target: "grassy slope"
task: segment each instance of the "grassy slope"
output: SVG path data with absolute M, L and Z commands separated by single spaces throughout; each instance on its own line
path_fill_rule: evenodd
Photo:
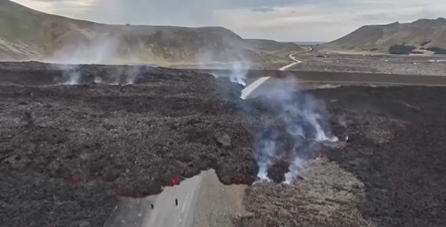
M 8 0 L 0 1 L 0 39 L 2 42 L 0 45 L 0 51 L 7 54 L 19 56 L 28 55 L 49 55 L 57 46 L 57 36 L 66 33 L 70 22 L 82 26 L 95 24 L 94 23 L 77 20 L 73 20 L 63 17 L 42 13 L 28 8 Z
M 301 52 L 305 50 L 302 47 L 295 43 L 291 42 L 278 42 L 273 40 L 257 39 L 244 39 L 250 45 L 261 51 L 263 55 L 269 62 L 276 63 L 281 63 L 288 60 L 288 55 L 292 52 Z
M 426 47 L 432 46 L 446 48 L 446 19 L 442 18 L 438 18 L 434 20 L 422 19 L 409 23 L 399 23 L 397 22 L 385 25 L 371 25 L 363 26 L 349 34 L 326 44 L 321 45 L 321 47 L 331 49 L 369 50 L 376 49 L 386 51 L 391 45 L 405 43 L 411 45 L 420 46 L 423 42 L 432 41 L 425 46 Z
M 297 44 L 292 42 L 278 42 L 273 40 L 257 39 L 245 39 L 245 41 L 254 46 L 255 46 L 264 51 L 271 51 L 284 50 L 282 49 L 289 50 L 300 51 L 304 51 L 304 49 Z
M 20 44 L 24 45 L 28 45 L 32 43 L 36 46 L 43 46 L 49 38 L 43 29 L 39 29 L 39 21 L 35 19 L 32 14 L 27 14 L 26 8 L 21 9 L 16 7 L 16 4 L 8 1 L 2 1 L 0 4 L 0 37 L 1 41 L 0 48 L 4 51 L 1 51 L 5 54 L 14 54 L 14 50 L 18 50 Z M 36 50 L 40 50 L 37 47 Z
M 287 59 L 282 53 L 295 51 L 296 47 L 285 47 L 274 51 L 264 51 L 256 45 L 252 45 L 230 30 L 220 27 L 209 27 L 193 28 L 166 26 L 146 26 L 108 25 L 73 19 L 47 14 L 33 10 L 7 0 L 0 1 L 0 55 L 23 58 L 25 56 L 41 59 L 46 59 L 50 57 L 57 59 L 66 59 L 69 52 L 71 57 L 95 62 L 130 61 L 136 62 L 149 61 L 157 63 L 219 61 L 240 61 L 269 62 L 273 59 L 278 60 Z

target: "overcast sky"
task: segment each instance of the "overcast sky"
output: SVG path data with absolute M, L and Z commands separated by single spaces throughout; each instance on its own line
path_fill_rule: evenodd
M 338 38 L 366 24 L 384 24 L 397 21 L 408 22 L 422 18 L 434 19 L 441 16 L 446 17 L 446 1 L 436 0 L 155 0 L 13 0 L 13 1 L 44 12 L 103 23 L 122 24 L 166 25 L 189 26 L 223 26 L 232 30 L 245 38 L 257 38 L 274 39 L 280 41 L 330 41 Z

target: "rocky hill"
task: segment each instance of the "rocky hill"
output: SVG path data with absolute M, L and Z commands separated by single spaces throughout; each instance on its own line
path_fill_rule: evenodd
M 297 44 L 293 42 L 278 42 L 273 40 L 259 39 L 245 39 L 245 41 L 249 43 L 251 45 L 261 50 L 266 51 L 276 51 L 285 50 L 290 51 L 288 50 L 300 51 L 304 51 L 304 49 Z
M 361 50 L 384 51 L 388 51 L 389 47 L 396 44 L 403 44 L 412 46 L 423 49 L 428 48 L 446 48 L 446 18 L 438 18 L 436 19 L 420 19 L 410 23 L 402 23 L 396 22 L 385 25 L 369 25 L 363 26 L 347 35 L 331 42 L 321 45 L 321 48 L 343 50 Z
M 269 61 L 276 51 L 263 51 L 255 45 L 251 45 L 234 32 L 222 27 L 204 27 L 196 28 L 165 26 L 155 26 L 109 25 L 79 20 L 43 13 L 23 6 L 8 0 L 1 0 L 0 5 L 0 60 L 25 59 L 71 62 L 95 63 L 132 62 L 175 63 L 240 61 L 261 62 Z M 297 47 L 293 46 L 292 51 Z

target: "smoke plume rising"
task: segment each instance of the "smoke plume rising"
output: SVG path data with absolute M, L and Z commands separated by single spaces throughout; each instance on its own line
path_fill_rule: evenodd
M 243 64 L 239 62 L 234 62 L 236 63 L 231 64 L 231 71 L 230 78 L 231 82 L 233 82 L 246 86 L 246 76 L 248 72 L 249 68 L 249 66 L 245 67 L 243 67 Z
M 215 78 L 222 77 L 229 77 L 230 81 L 241 85 L 246 87 L 246 77 L 251 65 L 251 60 L 244 58 L 241 54 L 237 58 L 231 59 L 234 61 L 224 61 L 222 60 L 218 61 L 214 61 L 220 58 L 219 54 L 214 53 L 203 47 L 199 52 L 196 59 L 197 64 L 200 69 L 216 69 L 216 72 L 211 73 Z M 225 74 L 217 70 L 230 70 L 230 74 Z
M 121 64 L 113 68 L 117 69 L 111 75 L 107 75 L 107 80 L 96 75 L 94 75 L 94 83 L 103 83 L 106 81 L 110 84 L 119 85 L 117 84 L 128 85 L 133 84 L 140 73 L 141 69 L 144 65 L 123 65 L 124 61 L 140 61 L 138 50 L 129 50 L 127 54 L 120 53 L 119 50 L 121 44 L 118 38 L 105 33 L 103 34 L 98 34 L 94 37 L 90 37 L 91 41 L 85 42 L 65 43 L 62 48 L 53 54 L 50 58 L 44 59 L 44 62 L 54 63 L 52 65 L 53 69 L 63 71 L 62 85 L 76 85 L 82 83 L 82 65 L 91 64 Z
M 268 112 L 273 116 L 274 120 L 265 123 L 264 130 L 257 135 L 254 157 L 259 168 L 257 176 L 261 181 L 270 181 L 268 174 L 268 170 L 273 164 L 279 160 L 285 161 L 289 164 L 289 168 L 284 177 L 284 183 L 291 184 L 297 180 L 301 175 L 303 170 L 303 165 L 305 161 L 317 157 L 322 148 L 321 143 L 326 141 L 331 142 L 339 141 L 337 137 L 333 135 L 328 123 L 329 115 L 323 102 L 303 92 L 296 90 L 297 81 L 292 78 L 284 82 L 278 82 L 271 86 L 263 88 L 259 88 L 264 97 L 261 98 L 263 108 L 267 108 Z
M 209 73 L 212 75 L 216 78 L 223 77 L 228 77 L 231 82 L 239 84 L 243 86 L 244 87 L 246 86 L 247 74 L 249 70 L 249 64 L 244 64 L 240 62 L 234 62 L 230 63 L 222 64 L 221 68 L 218 69 L 230 70 L 228 75 L 226 72 L 224 73 L 221 71 L 216 71 Z M 201 67 L 205 69 L 205 66 L 204 68 L 202 64 Z
M 104 64 L 113 60 L 113 57 L 117 55 L 117 51 L 119 46 L 119 40 L 106 34 L 100 34 L 91 41 L 83 43 L 78 42 L 74 43 L 65 43 L 60 50 L 56 51 L 51 58 L 47 59 L 48 62 L 51 62 L 63 64 L 71 64 L 75 65 L 84 64 Z
M 348 124 L 346 119 L 344 115 L 342 115 L 338 117 L 338 121 L 341 127 L 342 127 L 342 131 L 341 133 L 344 138 L 345 141 L 348 141 L 349 139 L 349 135 Z

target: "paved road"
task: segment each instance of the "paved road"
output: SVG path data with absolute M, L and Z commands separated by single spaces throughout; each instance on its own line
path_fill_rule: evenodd
M 247 76 L 248 80 L 246 89 L 250 88 L 250 94 L 244 94 L 244 98 L 250 98 L 253 91 L 264 85 L 270 85 L 273 83 L 281 82 L 292 83 L 314 83 L 340 85 L 363 85 L 363 84 L 380 86 L 384 85 L 403 86 L 446 86 L 446 76 L 409 75 L 397 74 L 385 74 L 363 73 L 333 72 L 301 71 L 286 71 L 286 72 L 275 70 L 250 70 Z M 255 85 L 255 89 L 252 88 L 251 85 Z
M 188 227 L 192 227 L 195 208 L 200 191 L 200 187 L 204 173 L 201 174 L 185 180 L 178 185 L 171 187 L 165 187 L 163 191 L 160 194 L 140 199 L 123 199 L 115 210 L 111 215 L 104 227 Z M 175 202 L 176 198 L 178 201 L 178 207 Z M 153 203 L 153 210 L 151 206 Z
M 202 175 L 199 175 L 192 178 L 188 179 L 173 187 L 166 187 L 160 195 L 148 197 L 154 202 L 154 209 L 150 209 L 146 214 L 141 227 L 188 227 L 192 226 L 196 202 L 198 198 L 202 179 Z M 175 199 L 178 199 L 178 207 L 175 203 Z

